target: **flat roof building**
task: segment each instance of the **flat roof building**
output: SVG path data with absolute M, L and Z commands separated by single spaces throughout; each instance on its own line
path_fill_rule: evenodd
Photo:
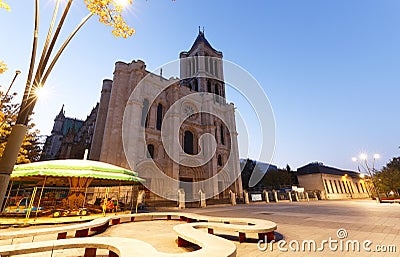
M 318 162 L 313 162 L 297 169 L 297 175 L 300 186 L 305 188 L 306 191 L 316 191 L 319 195 L 321 199 L 340 199 L 363 198 L 368 198 L 370 195 L 370 182 L 363 178 L 359 172 L 348 170 L 344 170 L 332 167 L 326 166 L 322 163 Z

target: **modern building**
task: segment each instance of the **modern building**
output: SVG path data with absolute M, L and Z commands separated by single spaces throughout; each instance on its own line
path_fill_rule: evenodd
M 299 185 L 307 191 L 315 191 L 319 193 L 321 199 L 339 199 L 362 198 L 369 198 L 371 190 L 370 183 L 358 172 L 347 170 L 342 170 L 337 168 L 326 166 L 319 162 L 313 162 L 297 169 L 297 174 Z
M 196 200 L 200 190 L 206 193 L 206 198 L 225 199 L 230 197 L 230 191 L 242 196 L 242 187 L 241 183 L 234 104 L 226 102 L 222 52 L 215 50 L 207 40 L 203 32 L 199 31 L 197 38 L 189 51 L 180 53 L 180 78 L 165 79 L 161 74 L 154 74 L 147 70 L 144 61 L 138 60 L 130 63 L 116 62 L 113 80 L 105 79 L 103 83 L 94 136 L 89 158 L 102 161 L 137 171 L 140 177 L 146 179 L 146 187 L 162 197 L 177 195 L 178 189 L 184 189 L 186 200 Z M 176 129 L 168 130 L 165 142 L 161 130 L 168 126 Z M 216 146 L 212 156 L 206 154 L 215 141 Z M 210 134 L 214 137 L 201 137 L 205 134 Z M 219 113 L 217 117 L 211 113 Z

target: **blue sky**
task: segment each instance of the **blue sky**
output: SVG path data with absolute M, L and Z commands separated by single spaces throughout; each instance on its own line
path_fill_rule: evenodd
M 130 39 L 117 39 L 112 36 L 109 28 L 97 22 L 97 17 L 92 18 L 71 42 L 57 64 L 46 85 L 52 94 L 46 99 L 41 99 L 35 109 L 34 121 L 43 134 L 50 134 L 54 117 L 64 103 L 67 116 L 84 119 L 99 99 L 102 79 L 112 77 L 115 62 L 143 59 L 150 70 L 178 58 L 180 52 L 189 49 L 198 33 L 198 26 L 205 26 L 205 36 L 215 48 L 222 51 L 225 59 L 236 63 L 251 73 L 264 88 L 274 111 L 276 123 L 276 149 L 272 162 L 280 166 L 290 165 L 293 169 L 313 161 L 320 161 L 328 165 L 354 170 L 356 166 L 350 158 L 363 151 L 371 155 L 376 152 L 383 156 L 377 163 L 378 168 L 399 153 L 400 139 L 399 135 L 400 55 L 400 2 L 396 0 L 337 0 L 333 1 L 301 0 L 269 1 L 264 0 L 246 1 L 217 1 L 207 0 L 197 1 L 139 0 L 124 14 L 128 21 L 136 30 L 136 34 Z M 9 66 L 9 71 L 0 76 L 0 86 L 8 86 L 16 69 L 23 71 L 15 84 L 14 90 L 22 94 L 28 69 L 33 27 L 33 1 L 9 1 L 13 12 L 0 11 L 1 36 L 0 45 L 0 60 L 4 60 Z M 87 12 L 81 0 L 76 0 L 61 36 L 65 37 Z M 44 39 L 52 9 L 52 2 L 41 0 L 41 44 Z M 251 138 L 249 143 L 256 142 L 258 138 Z M 261 157 L 265 162 L 269 159 Z

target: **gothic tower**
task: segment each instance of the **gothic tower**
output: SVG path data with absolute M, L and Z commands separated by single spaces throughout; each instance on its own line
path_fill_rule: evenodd
M 225 98 L 225 90 L 223 72 L 223 65 L 222 60 L 223 56 L 222 52 L 215 50 L 207 40 L 204 35 L 204 31 L 200 31 L 190 50 L 186 52 L 181 52 L 180 57 L 181 61 L 180 66 L 180 70 L 181 86 L 186 86 L 195 91 L 213 93 L 222 97 Z
M 62 135 L 62 130 L 65 119 L 65 117 L 64 104 L 63 104 L 61 109 L 59 113 L 54 120 L 54 123 L 53 128 L 51 132 L 51 134 Z
M 213 158 L 206 164 L 201 167 L 204 173 L 209 177 L 217 176 L 218 179 L 213 186 L 213 192 L 221 192 L 217 198 L 224 198 L 228 197 L 228 191 L 231 190 L 241 195 L 242 191 L 241 177 L 236 174 L 240 174 L 238 147 L 234 108 L 233 104 L 227 104 L 225 99 L 226 95 L 225 88 L 223 66 L 223 53 L 213 48 L 206 38 L 204 32 L 199 30 L 198 36 L 189 51 L 180 53 L 180 86 L 184 88 L 189 88 L 191 92 L 199 92 L 207 94 L 201 94 L 203 99 L 201 105 L 204 109 L 201 110 L 200 119 L 197 124 L 195 120 L 190 119 L 182 125 L 182 128 L 201 125 L 201 131 L 199 135 L 206 133 L 213 135 L 217 145 Z M 203 146 L 205 151 L 213 151 L 208 146 L 213 145 L 210 138 Z M 179 180 L 190 181 L 190 179 L 181 176 L 187 175 L 180 171 Z M 230 182 L 232 177 L 238 177 L 234 184 L 229 187 L 225 190 Z M 220 118 L 208 113 L 220 112 Z M 185 191 L 198 191 L 198 189 L 190 189 L 185 188 Z M 213 100 L 210 103 L 208 95 L 212 95 Z

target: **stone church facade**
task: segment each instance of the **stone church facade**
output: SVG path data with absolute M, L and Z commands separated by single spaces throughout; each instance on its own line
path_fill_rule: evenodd
M 146 181 L 145 185 L 153 193 L 163 198 L 176 199 L 178 189 L 184 189 L 187 201 L 197 201 L 200 190 L 206 193 L 206 198 L 225 199 L 230 198 L 230 191 L 241 197 L 243 192 L 241 181 L 234 104 L 226 102 L 223 70 L 222 53 L 214 49 L 206 39 L 203 32 L 199 31 L 199 35 L 189 51 L 180 53 L 180 79 L 172 78 L 168 79 L 148 71 L 144 62 L 140 60 L 129 63 L 116 62 L 113 80 L 104 80 L 89 158 L 136 170 Z

